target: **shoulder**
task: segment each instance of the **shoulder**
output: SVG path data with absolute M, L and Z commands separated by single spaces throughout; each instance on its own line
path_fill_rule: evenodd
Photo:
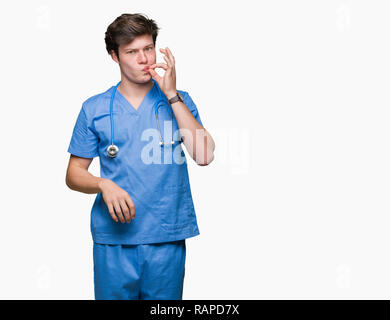
M 83 101 L 82 106 L 82 108 L 87 116 L 87 117 L 91 117 L 93 118 L 96 114 L 101 112 L 103 109 L 109 105 L 109 103 L 111 95 L 112 87 L 107 90 L 103 92 L 94 95 L 90 97 Z

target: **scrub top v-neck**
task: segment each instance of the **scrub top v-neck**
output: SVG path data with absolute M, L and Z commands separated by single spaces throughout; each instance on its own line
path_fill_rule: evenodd
M 118 99 L 125 105 L 127 104 L 130 112 L 137 114 L 141 113 L 142 112 L 142 108 L 145 103 L 148 103 L 148 96 L 151 95 L 155 85 L 155 82 L 153 82 L 153 85 L 149 91 L 148 91 L 138 107 L 139 108 L 135 108 L 131 102 L 117 89 L 116 94 L 117 96 L 118 94 Z
M 136 210 L 136 217 L 129 223 L 114 222 L 110 215 L 101 193 L 97 194 L 91 210 L 91 231 L 93 240 L 97 243 L 110 244 L 138 244 L 155 243 L 180 240 L 198 235 L 199 231 L 190 186 L 186 159 L 179 136 L 175 136 L 172 152 L 168 153 L 164 146 L 156 162 L 145 161 L 145 151 L 154 139 L 146 133 L 150 131 L 156 132 L 157 128 L 155 113 L 155 104 L 162 98 L 166 103 L 159 103 L 158 114 L 164 142 L 173 138 L 165 136 L 164 121 L 170 121 L 171 111 L 173 116 L 172 127 L 172 133 L 178 133 L 179 128 L 172 109 L 157 83 L 153 78 L 154 86 L 148 91 L 137 110 L 117 89 L 113 107 L 113 118 L 115 125 L 115 143 L 119 148 L 119 152 L 116 158 L 110 158 L 105 151 L 110 142 L 110 98 L 115 86 L 102 93 L 93 96 L 84 101 L 76 122 L 71 140 L 69 145 L 68 152 L 80 157 L 90 158 L 99 157 L 100 161 L 100 176 L 111 180 L 127 192 L 133 200 Z M 187 91 L 177 90 L 182 94 L 185 104 L 199 123 L 203 126 L 196 106 Z M 176 161 L 172 155 L 174 149 L 184 161 Z

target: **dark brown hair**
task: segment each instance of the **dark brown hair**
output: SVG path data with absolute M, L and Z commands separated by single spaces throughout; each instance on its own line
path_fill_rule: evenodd
M 116 18 L 108 27 L 105 33 L 105 37 L 106 49 L 110 55 L 113 49 L 119 60 L 119 54 L 118 49 L 119 45 L 130 43 L 135 37 L 147 34 L 152 35 L 154 46 L 157 38 L 159 28 L 154 20 L 148 18 L 145 14 L 136 13 L 134 14 L 123 14 Z

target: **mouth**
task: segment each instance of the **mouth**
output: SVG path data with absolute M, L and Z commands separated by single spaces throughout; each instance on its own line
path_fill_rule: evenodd
M 147 72 L 149 71 L 149 66 L 147 66 L 143 69 L 142 70 L 142 71 Z

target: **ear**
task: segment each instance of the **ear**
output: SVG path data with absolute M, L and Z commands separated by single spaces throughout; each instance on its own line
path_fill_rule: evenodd
M 119 61 L 117 56 L 114 50 L 113 51 L 112 49 L 110 54 L 112 58 L 115 62 L 119 64 Z

